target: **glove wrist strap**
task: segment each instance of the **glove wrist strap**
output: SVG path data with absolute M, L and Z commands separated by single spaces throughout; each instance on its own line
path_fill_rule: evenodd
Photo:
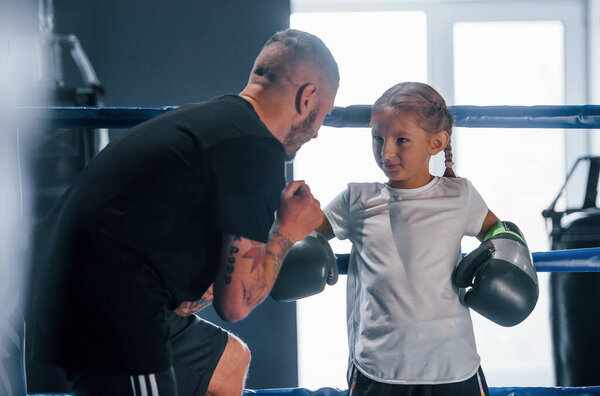
M 484 242 L 491 238 L 503 234 L 507 234 L 512 235 L 516 237 L 525 244 L 526 244 L 525 240 L 524 240 L 523 236 L 516 232 L 510 230 L 506 228 L 505 223 L 501 221 L 490 228 L 487 232 L 484 237 Z

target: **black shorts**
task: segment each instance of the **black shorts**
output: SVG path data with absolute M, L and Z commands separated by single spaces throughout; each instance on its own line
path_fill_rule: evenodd
M 178 388 L 180 396 L 193 395 L 199 395 L 204 396 L 212 376 L 228 342 L 228 333 L 221 328 L 194 315 L 187 317 L 182 317 L 171 312 L 168 317 L 173 366 L 175 373 Z
M 145 388 L 148 395 L 152 395 L 153 388 L 157 389 L 157 394 L 171 396 L 205 396 L 209 383 L 228 341 L 228 332 L 194 315 L 187 317 L 181 317 L 169 311 L 167 317 L 169 332 L 169 342 L 171 346 L 172 367 L 165 371 L 140 375 L 105 375 L 71 369 L 66 369 L 66 375 L 78 395 L 92 396 L 109 394 L 114 395 L 132 396 L 142 394 L 141 389 Z
M 377 395 L 378 396 L 489 396 L 489 391 L 481 366 L 476 374 L 464 381 L 453 383 L 426 385 L 419 384 L 415 385 L 391 384 L 377 382 L 367 377 L 354 366 L 353 366 L 350 372 L 349 385 L 349 396 Z

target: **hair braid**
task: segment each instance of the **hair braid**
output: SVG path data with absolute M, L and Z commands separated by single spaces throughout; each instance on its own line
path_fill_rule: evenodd
M 456 177 L 456 175 L 453 169 L 454 162 L 453 161 L 453 156 L 451 142 L 449 141 L 447 145 L 444 149 L 445 159 L 445 166 L 446 168 L 444 172 L 443 176 L 448 177 Z

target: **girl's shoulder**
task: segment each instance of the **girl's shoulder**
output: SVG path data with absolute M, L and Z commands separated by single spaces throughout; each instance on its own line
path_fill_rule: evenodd
M 347 184 L 347 191 L 352 195 L 358 195 L 367 196 L 371 195 L 376 194 L 381 191 L 384 185 L 383 183 L 373 182 L 352 182 Z
M 473 185 L 469 179 L 462 177 L 442 177 L 441 180 L 440 186 L 446 193 L 455 194 L 469 194 L 474 189 Z
M 348 183 L 346 191 L 350 204 L 361 203 L 368 201 L 374 197 L 380 196 L 384 187 L 384 183 L 370 182 L 351 182 L 353 183 Z
M 451 186 L 463 187 L 467 187 L 467 188 L 473 184 L 466 178 L 457 176 L 458 177 L 441 177 L 441 180 L 444 185 Z

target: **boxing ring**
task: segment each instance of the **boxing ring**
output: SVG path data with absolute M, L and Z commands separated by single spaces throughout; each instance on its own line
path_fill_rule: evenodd
M 586 105 L 582 106 L 450 106 L 456 127 L 482 128 L 543 128 L 566 129 L 600 129 L 600 106 Z M 16 109 L 17 117 L 23 119 L 37 119 L 41 125 L 51 128 L 79 128 L 96 129 L 105 128 L 116 129 L 129 128 L 175 108 L 175 105 L 164 107 L 29 107 Z M 534 264 L 538 272 L 600 272 L 600 248 L 586 248 L 532 253 Z M 600 386 L 573 388 L 543 387 L 490 387 L 490 395 L 503 396 L 590 395 L 600 395 Z M 355 105 L 346 107 L 335 107 L 333 111 L 326 116 L 323 125 L 334 127 L 369 127 L 371 105 Z M 347 390 L 328 388 L 313 390 L 298 388 L 285 389 L 247 390 L 243 395 L 300 396 L 336 396 L 347 395 Z M 347 273 L 349 254 L 336 255 L 341 275 Z

